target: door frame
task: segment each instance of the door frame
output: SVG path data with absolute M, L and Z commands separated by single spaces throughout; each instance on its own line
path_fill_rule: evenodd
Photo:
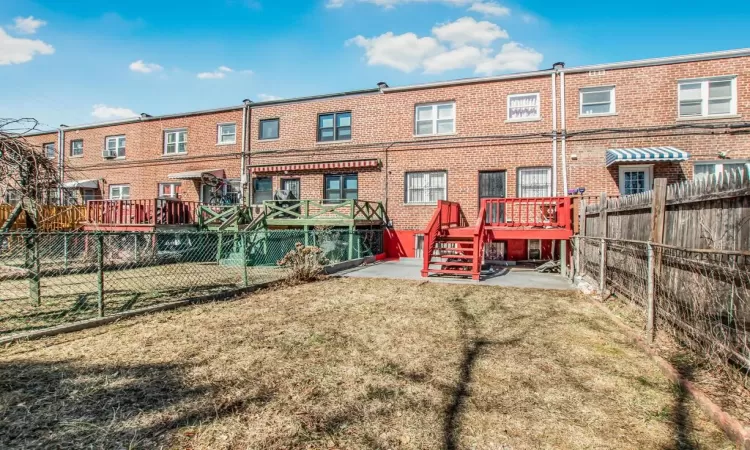
M 619 165 L 618 170 L 618 189 L 621 195 L 627 195 L 623 193 L 624 187 L 624 172 L 633 172 L 640 171 L 645 172 L 645 191 L 651 190 L 653 181 L 653 164 L 638 164 L 636 165 Z
M 297 198 L 297 200 L 301 200 L 302 189 L 301 182 L 301 177 L 281 177 L 279 182 L 279 186 L 281 190 L 284 190 L 284 183 L 287 181 L 292 181 L 296 180 L 298 182 L 299 190 L 298 195 L 299 193 L 299 198 Z

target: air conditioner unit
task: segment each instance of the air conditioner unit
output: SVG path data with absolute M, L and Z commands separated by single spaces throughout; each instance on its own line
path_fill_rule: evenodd
M 102 153 L 103 158 L 108 159 L 113 159 L 117 157 L 117 151 L 114 149 L 104 149 Z

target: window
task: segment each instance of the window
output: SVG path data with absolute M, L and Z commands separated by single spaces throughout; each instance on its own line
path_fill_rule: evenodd
M 46 143 L 44 144 L 43 145 L 43 151 L 45 156 L 50 159 L 54 159 L 55 157 L 55 144 L 53 143 Z
M 291 192 L 295 199 L 300 199 L 301 191 L 301 182 L 300 178 L 291 178 L 287 179 L 281 179 L 281 189 L 287 191 Z
M 105 155 L 108 157 L 125 158 L 126 140 L 125 136 L 113 136 L 106 138 L 106 142 Z
M 98 198 L 97 191 L 94 189 L 83 189 L 82 192 L 82 199 L 84 203 L 84 204 L 89 201 L 91 200 L 95 200 Z
M 528 260 L 541 260 L 541 240 L 535 239 L 537 240 L 528 240 Z
M 130 185 L 110 185 L 109 190 L 109 200 L 126 200 L 130 199 Z
M 236 124 L 231 123 L 229 124 L 218 124 L 218 144 L 236 144 Z
M 322 142 L 326 141 L 351 140 L 351 112 L 342 112 L 340 113 L 323 114 L 318 117 L 318 141 Z
M 652 166 L 648 165 L 641 165 L 637 166 L 619 166 L 619 184 L 621 195 L 627 195 L 640 193 L 651 189 L 652 170 Z
M 507 99 L 507 119 L 510 121 L 516 121 L 535 120 L 540 118 L 539 103 L 539 93 L 531 93 L 529 94 L 519 94 L 509 95 Z
M 187 130 L 173 130 L 169 131 L 165 131 L 165 140 L 164 154 L 169 155 L 186 153 L 187 135 Z
M 736 86 L 736 77 L 721 77 L 701 80 L 682 80 L 678 84 L 679 117 L 704 117 L 728 115 L 736 114 L 737 103 Z
M 719 175 L 726 171 L 737 170 L 744 170 L 746 174 L 750 167 L 750 161 L 738 160 L 721 160 L 723 161 L 709 162 L 696 162 L 694 166 L 694 179 L 700 179 L 707 178 L 712 175 Z
M 169 197 L 176 198 L 179 196 L 180 188 L 180 183 L 159 183 L 158 188 L 158 197 Z
M 83 140 L 73 140 L 72 142 L 71 140 L 70 156 L 73 157 L 83 156 Z
M 324 180 L 324 200 L 327 202 L 335 202 L 347 199 L 358 199 L 358 178 L 357 174 L 343 174 L 341 175 L 325 175 Z
M 447 176 L 447 172 L 416 172 L 416 173 L 406 173 L 406 204 L 435 204 L 439 200 L 447 200 L 447 185 L 446 180 Z
M 518 170 L 518 188 L 517 197 L 522 198 L 547 197 L 551 195 L 552 190 L 551 173 L 551 168 L 545 167 L 540 167 L 536 168 L 522 168 Z
M 421 105 L 415 106 L 415 134 L 418 136 L 425 136 L 455 133 L 455 103 L 441 103 L 443 104 Z
M 259 177 L 253 179 L 253 204 L 261 204 L 265 201 L 273 200 L 272 178 L 268 177 Z
M 275 139 L 279 139 L 279 118 L 275 119 L 268 119 L 260 121 L 259 134 L 259 140 Z
M 604 86 L 602 87 L 596 87 L 582 88 L 580 91 L 580 116 L 591 116 L 611 114 L 615 113 L 615 86 Z

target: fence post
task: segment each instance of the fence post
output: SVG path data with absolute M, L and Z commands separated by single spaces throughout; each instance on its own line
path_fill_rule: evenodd
M 63 248 L 64 256 L 63 267 L 66 271 L 68 268 L 68 263 L 69 241 L 69 236 L 67 232 L 63 234 Z
M 247 250 L 247 232 L 241 232 L 240 241 L 242 247 L 241 252 L 243 271 L 243 284 L 246 289 L 249 285 L 248 277 Z
M 133 234 L 134 240 L 134 260 L 135 264 L 138 264 L 139 260 L 138 243 L 138 234 Z
M 581 236 L 586 237 L 586 215 L 587 201 L 582 195 L 579 204 L 579 219 L 578 236 L 581 237 Z M 575 271 L 576 275 L 580 275 L 582 272 L 581 260 L 581 256 L 582 248 L 581 250 L 582 240 L 579 238 L 577 238 L 576 243 L 576 260 Z
M 104 253 L 104 238 L 103 234 L 99 233 L 97 235 L 97 295 L 98 317 L 104 317 L 104 277 L 103 273 Z
M 560 243 L 560 273 L 562 277 L 567 277 L 568 272 L 567 263 L 567 258 L 568 254 L 567 247 L 567 240 L 561 238 Z
M 600 275 L 599 273 L 600 281 L 600 293 L 603 301 L 607 296 L 606 291 L 606 275 L 607 253 L 607 241 L 606 239 L 608 235 L 608 204 L 606 194 L 602 192 L 600 200 L 600 224 L 602 237 L 600 245 Z
M 38 236 L 35 231 L 25 236 L 25 246 L 26 250 L 25 265 L 28 272 L 29 282 L 29 296 L 33 304 L 37 306 L 41 306 L 40 277 L 40 270 L 38 246 Z
M 654 249 L 651 243 L 647 243 L 647 256 L 648 262 L 647 266 L 648 270 L 647 285 L 647 320 L 646 329 L 649 342 L 653 343 L 655 335 L 655 304 L 654 297 L 655 285 L 654 281 L 655 265 Z
M 664 240 L 663 238 L 665 217 L 667 186 L 667 180 L 664 178 L 658 178 L 654 180 L 654 187 L 652 200 L 651 223 L 651 227 L 650 242 L 657 244 L 662 244 Z M 655 273 L 658 274 L 661 268 L 661 258 L 662 248 L 657 246 L 655 250 Z
M 352 260 L 353 258 L 354 248 L 354 231 L 353 226 L 349 228 L 348 250 L 348 260 Z

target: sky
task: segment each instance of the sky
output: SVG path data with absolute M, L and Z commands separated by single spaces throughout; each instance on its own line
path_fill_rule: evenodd
M 750 47 L 747 24 L 750 19 L 750 2 L 728 0 L 717 7 L 685 1 L 632 0 L 628 2 L 458 0 L 221 0 L 206 1 L 148 0 L 109 1 L 91 0 L 0 0 L 0 118 L 34 117 L 45 129 L 123 118 L 142 113 L 157 115 L 238 105 L 246 98 L 258 101 L 370 88 L 382 80 L 393 86 L 550 68 L 558 60 L 573 66 Z

